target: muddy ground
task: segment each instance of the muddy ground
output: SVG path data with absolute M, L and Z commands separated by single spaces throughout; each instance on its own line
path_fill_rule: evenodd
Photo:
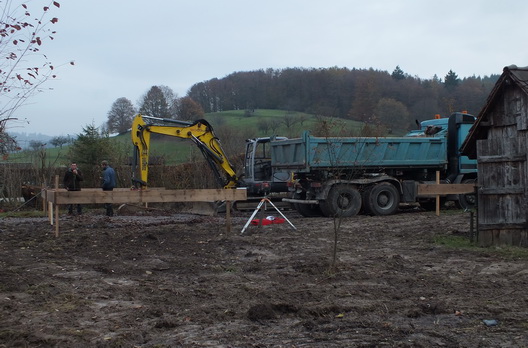
M 252 212 L 238 213 L 233 218 L 233 232 L 226 234 L 224 216 L 210 217 L 163 211 L 151 214 L 104 217 L 100 208 L 75 217 L 61 215 L 59 239 L 54 236 L 54 229 L 45 218 L 3 218 L 0 225 L 0 347 L 528 347 L 528 259 L 501 255 L 496 249 L 454 249 L 437 242 L 449 236 L 469 237 L 469 213 L 449 211 L 439 216 L 413 208 L 388 217 L 359 216 L 343 220 L 338 240 L 337 271 L 330 271 L 334 238 L 333 220 L 326 218 L 304 219 L 292 211 L 284 212 L 297 229 L 293 230 L 287 223 L 261 227 L 251 226 L 244 235 L 239 233 Z

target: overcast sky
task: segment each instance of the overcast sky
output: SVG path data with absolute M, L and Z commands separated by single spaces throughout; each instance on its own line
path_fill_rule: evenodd
M 30 104 L 18 110 L 16 116 L 29 122 L 11 125 L 10 131 L 53 135 L 77 135 L 88 124 L 102 125 L 107 119 L 107 114 L 116 98 L 126 97 L 136 105 L 152 85 L 167 85 L 182 98 L 193 84 L 215 78 L 221 78 L 233 72 L 272 68 L 276 69 L 297 67 L 308 68 L 340 67 L 392 71 L 398 65 L 405 73 L 425 79 L 438 75 L 442 79 L 451 68 L 459 77 L 501 75 L 503 67 L 512 64 L 528 66 L 527 24 L 528 18 L 528 0 L 439 0 L 330 0 L 326 1 L 304 0 L 141 0 L 57 0 L 62 6 L 51 11 L 60 20 L 54 27 L 57 32 L 54 40 L 45 44 L 41 49 L 56 66 L 64 64 L 57 72 L 59 78 L 47 82 L 45 86 L 54 90 L 42 93 L 30 100 Z M 75 61 L 75 66 L 67 65 L 68 61 Z

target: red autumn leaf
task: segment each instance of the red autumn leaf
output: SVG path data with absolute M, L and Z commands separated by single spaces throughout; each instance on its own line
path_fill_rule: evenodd
M 50 8 L 47 6 L 46 6 L 42 8 L 44 9 L 42 10 L 46 11 Z
M 58 22 L 58 18 L 55 17 L 51 19 L 51 23 L 55 24 L 56 23 Z
M 58 8 L 60 8 L 60 4 L 58 2 L 54 1 L 53 4 L 55 6 Z

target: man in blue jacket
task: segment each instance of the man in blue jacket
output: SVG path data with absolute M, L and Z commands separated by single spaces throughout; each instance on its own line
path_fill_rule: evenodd
M 116 175 L 114 169 L 107 163 L 109 162 L 105 160 L 101 162 L 102 170 L 102 187 L 103 191 L 112 191 L 115 186 L 116 188 Z M 113 216 L 113 208 L 111 203 L 105 203 L 104 205 L 106 209 L 106 216 Z

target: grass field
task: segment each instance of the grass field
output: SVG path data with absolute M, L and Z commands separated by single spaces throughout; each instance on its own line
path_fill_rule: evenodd
M 313 115 L 309 114 L 279 110 L 262 110 L 258 109 L 250 113 L 243 110 L 236 110 L 205 114 L 204 118 L 212 125 L 218 137 L 221 141 L 228 155 L 233 155 L 244 151 L 244 143 L 247 138 L 270 136 L 275 135 L 280 136 L 299 137 L 304 130 L 309 130 L 314 134 L 321 130 L 323 122 L 328 129 L 331 135 L 357 136 L 365 124 L 360 122 L 342 119 L 330 118 L 319 118 Z M 201 159 L 201 155 L 195 145 L 189 140 L 166 136 L 159 136 L 152 139 L 150 153 L 151 157 L 163 158 L 165 164 L 173 164 L 184 163 L 194 159 Z M 67 165 L 69 160 L 68 154 L 69 150 L 68 145 L 61 148 L 52 148 L 46 149 L 45 159 L 46 163 L 58 166 Z M 12 154 L 6 162 L 41 163 L 43 155 L 27 150 Z M 130 146 L 130 155 L 132 155 L 132 144 L 130 134 L 126 133 L 111 138 L 113 140 Z

